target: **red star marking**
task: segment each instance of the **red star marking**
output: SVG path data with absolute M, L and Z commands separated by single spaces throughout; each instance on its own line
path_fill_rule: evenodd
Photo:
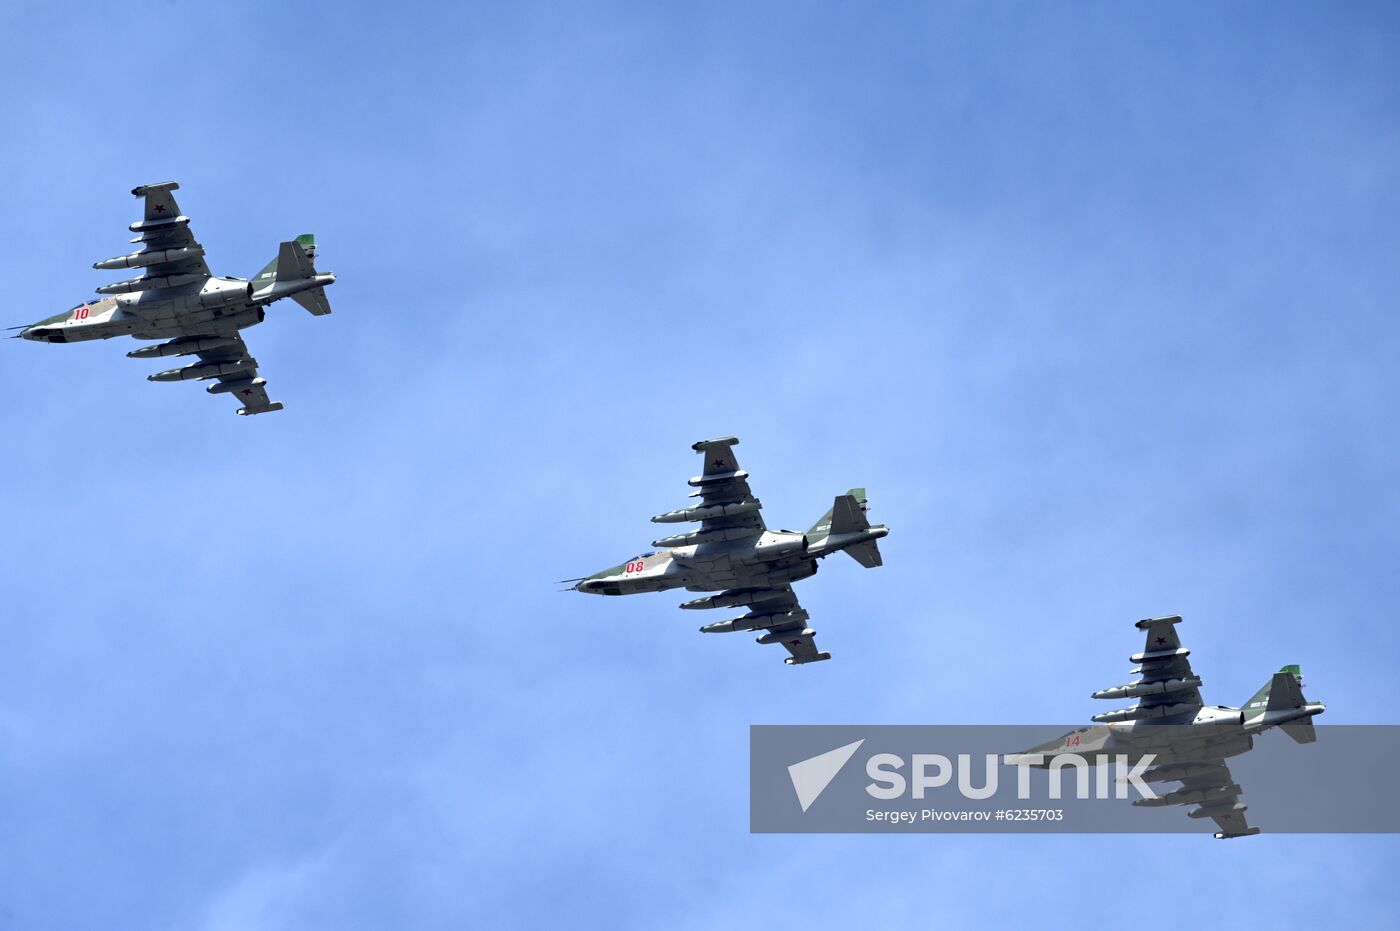
M 723 459 L 717 459 L 712 462 L 715 467 L 721 467 L 725 464 Z
M 252 394 L 252 389 L 245 389 L 240 393 L 245 397 Z
M 1154 641 L 1158 645 L 1163 645 L 1167 642 L 1166 638 L 1160 636 Z
M 153 208 L 156 213 L 163 213 L 167 208 L 162 204 L 156 204 Z

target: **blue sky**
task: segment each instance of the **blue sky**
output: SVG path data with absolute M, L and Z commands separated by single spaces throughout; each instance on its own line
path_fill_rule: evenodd
M 1395 483 L 1400 220 L 1400 16 L 1383 4 L 1236 3 L 1178 10 L 1123 4 L 460 4 L 13 4 L 0 9 L 7 193 L 5 326 L 70 307 L 108 279 L 89 263 L 122 252 L 135 184 L 171 178 L 217 273 L 251 275 L 293 234 L 316 232 L 335 314 L 319 320 L 281 303 L 247 339 L 285 412 L 247 420 L 191 385 L 148 384 L 122 344 L 0 346 L 0 435 L 6 463 L 0 637 L 0 927 L 228 929 L 538 927 L 810 927 L 1139 920 L 1157 888 L 1194 924 L 1373 925 L 1394 919 L 1400 848 L 1392 837 L 857 837 L 751 837 L 747 832 L 747 727 L 753 723 L 1079 723 L 1096 710 L 1087 693 L 1124 680 L 1139 617 L 1177 612 L 1210 701 L 1240 703 L 1284 662 L 1301 662 L 1329 723 L 1391 723 L 1400 499 Z M 683 504 L 696 439 L 732 433 L 772 525 L 805 528 L 847 487 L 863 484 L 891 533 L 879 571 L 832 559 L 799 592 L 834 662 L 796 669 L 742 637 L 699 636 L 677 593 L 613 600 L 556 593 L 551 581 L 595 571 L 646 547 L 650 515 Z

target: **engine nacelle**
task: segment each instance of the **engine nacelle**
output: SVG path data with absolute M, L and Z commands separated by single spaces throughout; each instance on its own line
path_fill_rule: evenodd
M 774 562 L 804 554 L 807 546 L 805 536 L 798 534 L 783 536 L 767 534 L 762 537 L 749 550 L 734 554 L 740 562 L 747 564 Z
M 211 279 L 199 295 L 198 302 L 201 307 L 210 308 L 227 306 L 232 304 L 245 302 L 251 298 L 253 288 L 251 282 L 242 282 Z
M 818 569 L 818 565 L 815 560 L 805 560 L 784 568 L 770 571 L 766 584 L 775 586 L 800 581 L 815 575 Z
M 1251 735 L 1245 734 L 1233 737 L 1225 741 L 1209 745 L 1210 756 L 1224 758 L 1235 756 L 1253 750 L 1253 739 Z
M 264 321 L 266 317 L 266 309 L 260 305 L 240 310 L 232 314 L 226 314 L 219 319 L 226 324 L 241 329 L 255 325 Z

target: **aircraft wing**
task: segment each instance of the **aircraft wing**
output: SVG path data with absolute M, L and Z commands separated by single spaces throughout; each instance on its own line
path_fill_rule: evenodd
M 207 388 L 212 393 L 229 393 L 244 405 L 236 411 L 241 415 L 253 415 L 283 409 L 282 403 L 271 401 L 265 389 L 265 380 L 258 376 L 256 359 L 251 356 L 240 334 L 234 334 L 235 343 L 197 353 L 203 363 L 222 363 L 229 369 L 228 373 L 217 375 L 217 384 Z
M 1175 627 L 1182 619 L 1178 615 L 1137 621 L 1136 626 L 1147 633 L 1143 652 L 1130 657 L 1130 661 L 1139 664 L 1140 682 L 1148 687 L 1160 683 L 1165 687 L 1172 684 L 1195 683 L 1189 687 L 1153 692 L 1137 696 L 1139 705 L 1146 709 L 1167 705 L 1183 705 L 1177 713 L 1187 713 L 1190 708 L 1199 708 L 1203 704 L 1199 690 L 1199 678 L 1193 672 L 1188 658 L 1190 651 L 1182 647 Z
M 1212 759 L 1161 764 L 1146 771 L 1142 776 L 1150 782 L 1181 782 L 1182 788 L 1170 791 L 1161 790 L 1156 800 L 1142 799 L 1134 802 L 1135 806 L 1183 805 L 1196 807 L 1187 814 L 1193 819 L 1210 818 L 1218 825 L 1217 839 L 1247 836 L 1259 833 L 1259 828 L 1250 826 L 1245 817 L 1246 806 L 1240 803 L 1241 787 L 1236 783 L 1222 757 Z
M 756 639 L 759 644 L 781 643 L 792 655 L 784 660 L 789 666 L 830 659 L 830 653 L 818 651 L 815 642 L 815 631 L 807 626 L 808 614 L 799 604 L 791 586 L 785 586 L 763 589 L 744 589 L 730 594 L 742 593 L 751 599 L 749 613 L 741 617 L 701 627 L 702 632 L 719 632 L 749 630 L 763 633 Z
M 1229 767 L 1223 761 L 1211 766 L 1207 772 L 1196 774 L 1181 780 L 1184 792 L 1200 792 L 1204 799 L 1192 813 L 1191 817 L 1210 817 L 1219 828 L 1216 836 L 1223 839 L 1258 834 L 1259 828 L 1248 825 L 1245 815 L 1246 806 L 1239 802 L 1240 787 L 1234 783 Z
M 180 187 L 176 181 L 139 186 L 132 191 L 133 195 L 144 199 L 144 218 L 130 226 L 131 231 L 139 234 L 131 241 L 143 244 L 145 253 L 173 251 L 168 260 L 140 267 L 145 277 L 160 277 L 172 275 L 197 275 L 209 278 L 210 272 L 203 256 L 203 250 L 190 231 L 190 219 L 181 213 L 172 192 Z
M 753 496 L 747 481 L 748 473 L 740 468 L 732 448 L 739 442 L 735 436 L 697 442 L 691 447 L 705 459 L 701 475 L 690 479 L 689 484 L 697 489 L 691 496 L 701 498 L 702 506 L 723 505 L 743 505 L 745 509 L 729 515 L 707 518 L 701 521 L 700 531 L 723 530 L 744 530 L 760 533 L 767 529 L 760 512 L 761 503 Z

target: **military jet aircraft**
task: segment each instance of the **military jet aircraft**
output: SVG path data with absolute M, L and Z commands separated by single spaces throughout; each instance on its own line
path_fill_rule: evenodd
M 252 415 L 283 409 L 282 403 L 272 401 L 239 332 L 264 320 L 267 304 L 288 296 L 317 316 L 331 313 L 323 288 L 335 282 L 334 274 L 317 272 L 314 266 L 314 236 L 304 235 L 280 245 L 278 256 L 251 280 L 213 276 L 205 262 L 204 249 L 194 238 L 171 193 L 180 187 L 176 181 L 138 186 L 131 194 L 144 200 L 144 219 L 130 225 L 141 250 L 94 263 L 96 269 L 141 269 L 139 277 L 96 288 L 102 297 L 20 329 L 19 338 L 50 343 L 66 343 L 126 335 L 145 340 L 167 340 L 126 354 L 134 358 L 198 355 L 197 363 L 147 376 L 153 381 L 217 380 L 206 391 L 231 394 L 243 403 L 237 414 Z
M 1147 632 L 1144 651 L 1129 658 L 1140 677 L 1132 682 L 1092 693 L 1092 698 L 1113 700 L 1137 697 L 1139 704 L 1091 716 L 1100 726 L 1080 729 L 1027 752 L 1045 758 L 1035 766 L 1047 766 L 1055 754 L 1083 756 L 1092 765 L 1098 756 L 1124 754 L 1131 765 L 1153 753 L 1155 762 L 1140 777 L 1146 782 L 1181 782 L 1183 788 L 1134 801 L 1137 806 L 1198 805 L 1188 816 L 1213 819 L 1220 830 L 1214 836 L 1221 839 L 1259 834 L 1260 828 L 1248 826 L 1239 797 L 1243 789 L 1234 781 L 1224 759 L 1252 750 L 1254 735 L 1276 725 L 1300 745 L 1317 740 L 1312 718 L 1326 710 L 1322 703 L 1306 701 L 1301 691 L 1302 677 L 1299 665 L 1286 665 L 1242 707 L 1205 706 L 1199 692 L 1201 677 L 1194 675 L 1175 629 L 1182 617 L 1170 616 L 1137 621 L 1136 627 Z
M 689 480 L 700 503 L 653 517 L 653 523 L 700 522 L 700 529 L 652 541 L 660 550 L 641 554 L 577 582 L 573 589 L 590 594 L 617 595 L 685 588 L 692 592 L 723 591 L 680 605 L 686 609 L 749 607 L 743 616 L 702 626 L 701 632 L 768 631 L 757 638 L 759 644 L 782 643 L 792 655 L 784 659 L 789 666 L 830 659 L 830 654 L 816 650 L 813 630 L 807 627 L 808 613 L 798 605 L 791 583 L 815 575 L 819 558 L 844 550 L 867 569 L 883 564 L 876 541 L 889 533 L 884 525 L 870 525 L 865 515 L 867 504 L 864 489 L 858 488 L 836 497 L 832 508 L 806 533 L 768 530 L 759 512 L 762 506 L 748 486 L 748 473 L 740 469 L 732 449 L 739 441 L 735 436 L 697 442 L 691 447 L 705 458 L 702 474 Z

